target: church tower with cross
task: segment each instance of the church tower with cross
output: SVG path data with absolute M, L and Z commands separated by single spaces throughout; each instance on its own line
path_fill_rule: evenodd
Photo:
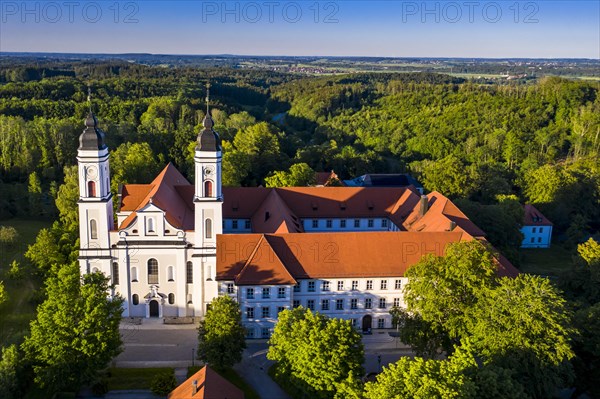
M 104 141 L 106 135 L 98 126 L 98 122 L 92 110 L 91 99 L 91 91 L 88 87 L 89 112 L 85 122 L 85 128 L 79 138 L 79 145 L 77 158 L 78 164 L 79 196 L 78 202 L 80 226 L 80 265 L 82 273 L 87 272 L 101 271 L 110 275 L 110 231 L 114 230 L 113 207 L 113 200 L 110 189 L 109 151 Z

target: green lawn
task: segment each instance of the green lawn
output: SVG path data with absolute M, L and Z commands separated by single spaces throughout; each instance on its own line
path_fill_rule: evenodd
M 108 380 L 108 390 L 121 390 L 144 389 L 150 389 L 150 385 L 154 377 L 159 374 L 166 372 L 172 372 L 173 368 L 110 368 L 108 371 L 107 382 Z
M 521 261 L 520 271 L 528 273 L 541 275 L 558 276 L 563 272 L 571 268 L 573 258 L 576 254 L 576 250 L 568 251 L 561 246 L 556 244 L 547 249 L 520 249 Z
M 24 256 L 27 247 L 35 241 L 38 231 L 51 225 L 50 221 L 36 220 L 10 219 L 12 220 L 0 221 L 1 226 L 12 226 L 19 232 L 19 243 L 9 246 L 0 244 L 0 281 L 4 282 L 8 295 L 8 301 L 0 306 L 0 343 L 4 345 L 20 342 L 27 330 L 31 319 L 35 316 L 36 305 L 33 299 L 34 294 L 39 288 L 40 282 L 33 278 L 30 268 L 21 281 L 16 281 L 6 276 L 12 260 L 17 260 L 23 267 L 29 263 Z

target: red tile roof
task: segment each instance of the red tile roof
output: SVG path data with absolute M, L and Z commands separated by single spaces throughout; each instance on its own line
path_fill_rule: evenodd
M 532 205 L 526 204 L 524 207 L 524 215 L 523 226 L 552 226 L 553 224 L 538 210 Z
M 167 399 L 244 399 L 244 392 L 224 378 L 208 366 L 205 366 L 189 378 L 176 388 L 168 395 Z M 193 394 L 193 382 L 196 381 L 197 387 L 196 394 Z
M 331 180 L 337 180 L 342 184 L 343 184 L 336 173 L 332 170 L 331 172 L 317 172 L 316 175 L 316 185 L 319 186 L 326 186 L 330 184 L 331 184 Z

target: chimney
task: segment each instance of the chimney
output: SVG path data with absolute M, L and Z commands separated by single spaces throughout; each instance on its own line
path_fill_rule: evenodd
M 420 199 L 420 203 L 419 214 L 420 217 L 423 217 L 428 210 L 428 198 L 426 195 L 422 195 Z
M 449 231 L 453 231 L 456 227 L 456 222 L 452 221 L 450 221 L 449 226 Z
M 193 380 L 192 383 L 192 396 L 196 394 L 197 392 L 197 380 Z

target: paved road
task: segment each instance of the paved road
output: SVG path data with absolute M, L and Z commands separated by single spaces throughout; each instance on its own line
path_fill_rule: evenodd
M 272 362 L 266 359 L 266 344 L 256 344 L 248 343 L 248 347 L 244 352 L 242 362 L 234 366 L 235 371 L 253 388 L 262 399 L 289 399 L 289 396 L 268 376 L 267 371 L 272 364 Z

